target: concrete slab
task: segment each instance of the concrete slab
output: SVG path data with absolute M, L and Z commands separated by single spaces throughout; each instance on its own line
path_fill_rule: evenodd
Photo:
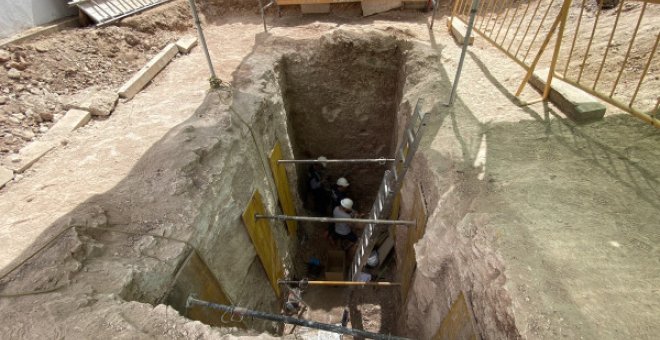
M 115 91 L 109 90 L 99 90 L 96 88 L 90 88 L 92 89 L 85 90 L 74 96 L 64 103 L 64 107 L 67 109 L 76 109 L 88 111 L 93 115 L 98 116 L 109 116 L 114 110 L 118 99 L 118 95 Z
M 12 170 L 4 168 L 5 167 L 0 167 L 0 188 L 1 188 L 7 183 L 12 180 L 13 180 L 14 174 Z
M 388 11 L 403 6 L 403 1 L 399 0 L 363 0 L 361 3 L 362 8 L 363 16 L 367 16 L 379 13 Z
M 127 82 L 118 91 L 120 97 L 130 99 L 133 97 L 153 79 L 170 61 L 178 52 L 178 48 L 174 43 L 170 43 L 158 54 L 151 60 Z
M 180 53 L 184 54 L 188 54 L 192 49 L 192 48 L 196 46 L 198 42 L 197 38 L 193 36 L 187 36 L 180 38 L 176 43 L 176 45 Z
M 551 90 L 549 99 L 556 105 L 570 118 L 577 122 L 587 122 L 602 119 L 606 111 L 606 106 L 600 102 L 597 98 L 559 79 L 554 78 L 551 84 Z M 544 69 L 536 70 L 530 80 L 531 84 L 540 91 L 544 89 L 549 69 Z
M 330 4 L 329 3 L 325 4 L 300 4 L 301 12 L 304 14 L 312 14 L 329 13 L 330 11 Z
M 71 109 L 46 133 L 44 139 L 56 141 L 61 139 L 67 136 L 71 132 L 84 125 L 88 123 L 91 118 L 91 114 L 90 112 L 77 109 Z
M 467 30 L 467 25 L 460 20 L 451 20 L 451 17 L 448 17 L 447 24 L 452 34 L 459 44 L 463 44 Z M 474 30 L 470 37 L 469 41 L 469 45 L 472 45 L 474 42 Z
M 56 143 L 52 141 L 36 141 L 27 145 L 27 146 L 20 150 L 14 162 L 10 166 L 11 170 L 17 173 L 21 173 L 28 169 L 32 165 L 36 162 L 42 157 L 56 146 Z

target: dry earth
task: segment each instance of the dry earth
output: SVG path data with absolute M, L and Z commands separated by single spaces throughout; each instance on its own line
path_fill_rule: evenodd
M 658 255 L 657 212 L 659 208 L 658 131 L 613 108 L 604 121 L 581 127 L 566 120 L 552 105 L 537 104 L 527 107 L 514 106 L 512 94 L 522 75 L 521 69 L 485 42 L 478 41 L 467 57 L 456 109 L 433 108 L 436 115 L 424 155 L 429 165 L 424 177 L 431 182 L 426 193 L 431 215 L 427 235 L 417 246 L 419 267 L 402 328 L 410 336 L 427 339 L 434 334 L 441 317 L 458 290 L 472 291 L 478 326 L 487 338 L 571 338 L 602 339 L 653 338 L 658 332 Z M 189 55 L 177 59 L 145 90 L 128 103 L 120 103 L 112 116 L 74 132 L 66 146 L 58 147 L 19 179 L 0 190 L 0 246 L 3 250 L 0 265 L 5 268 L 29 248 L 56 220 L 84 202 L 111 189 L 126 178 L 149 148 L 192 115 L 205 96 L 207 73 L 201 51 L 197 48 Z M 13 62 L 29 64 L 24 72 L 31 78 L 18 81 L 3 79 L 0 86 L 8 94 L 2 109 L 16 107 L 17 112 L 3 111 L 3 131 L 8 125 L 12 143 L 3 138 L 5 153 L 12 152 L 32 138 L 15 138 L 14 131 L 38 131 L 45 124 L 21 114 L 29 107 L 22 98 L 36 96 L 55 114 L 60 113 L 54 94 L 70 95 L 90 84 L 116 87 L 147 59 L 152 50 L 190 30 L 190 25 L 168 24 L 162 13 L 174 9 L 174 22 L 186 21 L 185 2 L 178 2 L 127 20 L 126 26 L 65 31 L 21 46 L 8 47 Z M 88 298 L 70 300 L 64 292 L 21 297 L 1 298 L 0 317 L 3 333 L 13 337 L 124 336 L 184 337 L 219 338 L 219 331 L 184 319 L 164 307 L 120 300 L 116 295 L 94 293 L 103 289 L 104 282 L 99 287 L 86 285 Z M 301 17 L 294 13 L 279 19 L 270 18 L 271 35 L 293 38 L 313 38 L 335 28 L 373 29 L 414 39 L 436 49 L 447 75 L 454 73 L 459 49 L 440 24 L 430 35 L 419 12 L 394 12 L 370 18 L 357 18 L 348 11 L 326 16 Z M 205 30 L 220 78 L 232 82 L 234 69 L 251 53 L 262 32 L 261 20 L 248 8 L 241 8 L 241 15 L 226 15 L 220 6 L 203 9 L 214 16 Z M 61 44 L 68 44 L 70 35 L 87 39 L 78 52 L 91 73 L 61 69 L 56 56 L 66 61 Z M 125 189 L 126 205 L 153 194 L 141 190 L 158 186 L 157 174 L 143 173 L 135 187 Z M 27 286 L 9 288 L 26 290 L 51 288 L 59 284 L 40 272 L 29 274 L 35 280 Z M 168 216 L 155 217 L 140 211 L 125 217 L 129 223 L 144 220 L 167 224 Z M 36 60 L 41 56 L 53 63 L 47 69 L 54 74 L 52 82 L 38 80 L 41 72 Z M 36 94 L 15 95 L 16 85 L 39 89 Z M 446 96 L 446 83 L 439 93 L 420 88 L 419 94 Z M 106 61 L 138 55 L 125 66 Z M 69 244 L 64 241 L 52 251 L 67 253 Z M 59 274 L 61 264 L 42 263 Z M 104 324 L 85 324 L 85 320 L 105 320 Z M 134 36 L 139 42 L 132 46 L 127 36 Z M 538 96 L 528 88 L 522 96 Z M 96 72 L 97 65 L 108 65 L 103 72 Z M 112 43 L 124 47 L 112 53 Z M 65 268 L 72 273 L 84 268 Z

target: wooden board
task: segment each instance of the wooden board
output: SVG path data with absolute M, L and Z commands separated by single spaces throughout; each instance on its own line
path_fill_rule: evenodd
M 284 165 L 278 163 L 282 158 L 281 143 L 277 141 L 270 153 L 269 160 L 271 169 L 275 182 L 277 190 L 280 206 L 285 215 L 296 216 L 297 215 L 290 190 L 288 179 Z M 296 237 L 297 233 L 297 221 L 288 220 L 286 222 L 290 237 Z
M 481 337 L 476 333 L 474 325 L 474 320 L 471 308 L 470 308 L 462 291 L 452 305 L 448 313 L 443 320 L 438 330 L 432 340 L 477 340 Z
M 167 297 L 166 303 L 176 309 L 183 315 L 193 320 L 197 320 L 210 325 L 220 327 L 235 327 L 246 328 L 245 322 L 228 322 L 230 317 L 225 317 L 224 322 L 221 318 L 224 313 L 197 305 L 186 308 L 186 303 L 187 299 L 190 295 L 194 295 L 198 299 L 226 305 L 231 305 L 233 304 L 216 278 L 202 259 L 198 256 L 196 252 L 192 252 L 185 261 L 175 280 L 174 284 Z
M 417 225 L 408 227 L 404 256 L 400 273 L 401 293 L 402 302 L 405 303 L 407 299 L 411 282 L 416 265 L 416 261 L 414 245 L 417 241 L 423 237 L 426 228 L 427 216 L 427 212 L 422 191 L 420 185 L 418 185 L 414 197 L 412 213 Z
M 273 289 L 279 298 L 281 295 L 281 291 L 277 281 L 283 277 L 284 269 L 279 257 L 274 237 L 273 236 L 270 221 L 265 219 L 255 220 L 254 214 L 267 215 L 259 192 L 255 191 L 251 199 L 242 216 L 243 221 L 245 226 L 263 266 Z

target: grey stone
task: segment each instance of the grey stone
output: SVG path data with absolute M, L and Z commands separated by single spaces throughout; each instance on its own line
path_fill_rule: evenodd
M 3 63 L 8 61 L 11 59 L 11 55 L 8 51 L 0 49 L 0 63 Z
M 598 120 L 603 118 L 606 111 L 606 106 L 593 96 L 559 79 L 553 78 L 551 85 L 551 89 L 549 99 L 563 112 L 570 118 L 576 122 L 583 123 Z M 530 84 L 541 91 L 544 89 L 549 69 L 544 69 L 536 70 L 530 80 Z
M 111 90 L 98 90 L 95 88 L 91 88 L 67 99 L 62 101 L 63 104 L 66 109 L 75 109 L 89 111 L 92 115 L 99 116 L 108 116 L 113 112 L 119 97 L 117 93 Z
M 183 37 L 179 39 L 176 43 L 176 45 L 180 53 L 186 54 L 190 52 L 193 47 L 197 45 L 197 38 L 193 36 L 186 36 L 188 37 Z
M 4 105 L 6 102 L 7 104 L 8 98 L 7 96 L 0 96 L 0 105 Z
M 21 72 L 13 68 L 11 68 L 8 72 L 7 74 L 10 79 L 20 79 L 21 76 Z

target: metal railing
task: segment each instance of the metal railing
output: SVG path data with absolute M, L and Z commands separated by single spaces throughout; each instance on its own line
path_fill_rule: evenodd
M 660 79 L 656 76 L 660 70 L 660 58 L 658 48 L 660 29 L 657 19 L 660 14 L 660 0 L 622 0 L 613 8 L 603 8 L 604 0 L 598 0 L 596 7 L 591 0 L 543 0 L 531 1 L 499 0 L 482 0 L 473 30 L 526 70 L 527 72 L 516 93 L 518 97 L 534 72 L 540 68 L 549 68 L 542 99 L 547 100 L 553 78 L 560 79 L 625 111 L 660 129 L 660 95 L 657 90 L 660 86 Z M 471 0 L 455 0 L 452 12 L 452 20 L 468 21 Z M 626 24 L 621 24 L 622 12 L 627 17 Z M 631 26 L 631 17 L 636 18 Z M 553 52 L 544 54 L 547 49 Z

